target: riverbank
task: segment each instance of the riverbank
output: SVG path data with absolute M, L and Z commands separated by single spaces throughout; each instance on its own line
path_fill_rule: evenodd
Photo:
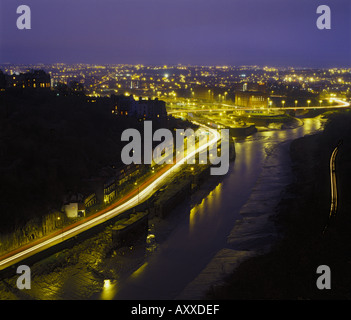
M 304 137 L 293 141 L 290 148 L 290 156 L 292 164 L 293 182 L 285 188 L 285 195 L 271 213 L 273 218 L 271 221 L 278 234 L 277 240 L 269 251 L 249 257 L 250 245 L 242 248 L 247 257 L 230 272 L 226 272 L 224 280 L 207 292 L 206 299 L 240 299 L 247 300 L 258 299 L 275 300 L 292 299 L 351 299 L 351 259 L 349 255 L 351 248 L 351 219 L 350 215 L 351 203 L 349 195 L 350 189 L 349 183 L 351 176 L 351 137 L 350 133 L 351 119 L 349 112 L 343 112 L 332 116 L 322 133 Z M 339 208 L 336 219 L 332 221 L 326 233 L 322 232 L 329 216 L 330 202 L 329 159 L 332 151 L 339 139 L 343 139 L 343 145 L 337 161 L 337 174 L 339 193 Z M 331 290 L 319 290 L 316 285 L 317 278 L 321 275 L 316 273 L 319 265 L 328 265 L 331 270 Z M 255 211 L 260 211 L 258 206 Z M 263 246 L 264 242 L 259 241 Z
M 203 299 L 210 287 L 210 292 L 214 292 L 223 285 L 223 280 L 234 272 L 243 262 L 252 257 L 268 252 L 279 236 L 278 231 L 272 218 L 272 213 L 279 202 L 284 195 L 282 191 L 290 182 L 292 177 L 290 166 L 289 149 L 290 141 L 279 144 L 270 149 L 265 160 L 261 174 L 255 185 L 247 202 L 240 210 L 239 214 L 241 218 L 234 221 L 234 226 L 228 236 L 225 247 L 218 251 L 217 253 L 204 269 L 183 291 L 176 299 L 185 300 Z

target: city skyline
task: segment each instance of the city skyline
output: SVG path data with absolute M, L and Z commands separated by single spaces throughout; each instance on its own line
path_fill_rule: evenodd
M 315 26 L 318 15 L 316 11 L 321 1 L 286 1 L 282 3 L 276 0 L 251 1 L 204 1 L 194 0 L 190 2 L 180 1 L 121 1 L 113 2 L 81 1 L 69 2 L 65 0 L 49 4 L 39 0 L 30 0 L 25 3 L 31 8 L 31 30 L 17 30 L 16 25 L 16 7 L 23 3 L 3 1 L 1 8 L 2 22 L 0 30 L 0 63 L 68 63 L 170 65 L 226 65 L 239 66 L 243 65 L 307 67 L 317 68 L 346 67 L 351 66 L 350 41 L 351 28 L 349 16 L 351 5 L 346 1 L 329 1 L 325 4 L 331 7 L 332 30 L 320 30 Z

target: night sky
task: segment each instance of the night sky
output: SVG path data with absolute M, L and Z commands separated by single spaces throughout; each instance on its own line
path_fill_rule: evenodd
M 174 0 L 0 0 L 0 63 L 52 63 L 135 64 L 156 65 L 173 64 L 210 65 L 257 65 L 307 67 L 351 67 L 351 0 Z M 32 13 L 32 30 L 17 30 L 16 25 L 17 16 L 16 7 L 22 4 L 30 5 Z M 332 16 L 332 29 L 320 31 L 316 26 L 318 5 L 330 5 Z

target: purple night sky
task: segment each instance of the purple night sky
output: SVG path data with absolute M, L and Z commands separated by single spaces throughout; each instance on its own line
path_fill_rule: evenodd
M 53 63 L 57 62 L 72 63 L 117 64 L 154 64 L 231 65 L 256 65 L 310 67 L 351 67 L 351 0 L 176 0 L 0 0 L 0 63 Z M 32 30 L 17 30 L 16 25 L 17 16 L 16 7 L 22 4 L 30 6 L 32 13 Z M 330 5 L 332 16 L 332 30 L 318 30 L 316 26 L 317 15 L 316 10 L 318 5 Z

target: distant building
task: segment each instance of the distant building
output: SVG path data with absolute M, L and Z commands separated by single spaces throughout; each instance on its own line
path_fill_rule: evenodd
M 127 116 L 145 120 L 162 119 L 167 117 L 166 105 L 164 101 L 158 100 L 158 98 L 154 99 L 144 99 L 140 98 L 136 101 L 132 96 L 114 96 L 110 96 L 113 103 L 113 113 L 119 116 Z
M 235 94 L 235 104 L 242 107 L 249 108 L 262 108 L 260 107 L 267 108 L 268 106 L 268 94 L 263 92 L 257 91 L 237 91 Z
M 131 116 L 130 110 L 134 109 L 135 107 L 136 102 L 132 96 L 118 95 L 111 95 L 111 99 L 113 106 L 113 113 L 117 116 Z
M 137 100 L 137 103 L 132 105 L 132 109 L 130 111 L 130 115 L 140 119 L 141 118 L 145 120 L 155 119 L 160 118 L 165 118 L 167 115 L 166 109 L 166 105 L 164 101 L 158 100 L 158 97 L 154 100 L 150 99 L 144 100 L 140 97 L 138 102 Z
M 85 198 L 83 202 L 87 208 L 92 206 L 98 203 L 104 203 L 106 204 L 112 202 L 118 195 L 117 191 L 119 186 L 126 182 L 130 180 L 134 177 L 139 174 L 140 170 L 140 164 L 131 164 L 129 165 L 112 165 L 106 166 L 100 169 L 98 175 L 84 180 L 87 186 L 90 190 L 94 190 L 94 192 L 90 193 L 88 197 Z
M 266 83 L 260 82 L 246 82 L 242 84 L 242 91 L 251 91 L 266 92 L 267 88 L 267 87 Z
M 119 185 L 120 185 L 129 180 L 135 176 L 139 174 L 140 170 L 140 166 L 141 165 L 132 163 L 132 164 L 120 166 L 115 168 L 116 172 L 116 184 Z
M 94 206 L 96 203 L 97 205 L 97 198 L 95 193 L 93 193 L 95 192 L 91 193 L 87 196 L 85 197 L 84 202 L 86 208 L 88 208 Z
M 23 88 L 46 89 L 51 89 L 51 84 L 50 75 L 42 70 L 36 70 L 30 72 L 10 75 L 6 75 L 5 80 L 6 78 L 6 88 Z
M 117 188 L 124 183 L 139 174 L 140 170 L 140 164 L 131 164 L 129 165 L 125 165 L 117 166 L 113 165 L 103 168 L 104 173 L 100 174 L 105 177 L 103 188 L 104 200 L 105 203 L 109 203 L 114 200 L 117 196 Z
M 117 195 L 116 184 L 116 179 L 113 177 L 109 178 L 104 184 L 104 201 L 105 203 L 109 203 L 115 199 Z

